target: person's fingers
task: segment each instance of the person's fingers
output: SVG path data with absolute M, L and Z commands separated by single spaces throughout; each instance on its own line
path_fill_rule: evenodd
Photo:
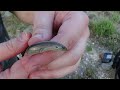
M 65 54 L 64 52 L 46 52 L 42 54 L 38 54 L 31 57 L 29 61 L 29 65 L 27 65 L 27 68 L 31 68 L 31 66 L 37 67 L 37 62 L 39 66 L 40 63 L 40 66 L 49 64 L 51 62 L 57 58 L 61 57 L 62 54 L 64 53 L 64 55 L 62 57 L 66 57 L 70 53 L 73 51 L 71 49 L 76 46 L 73 45 L 77 45 L 76 44 L 81 37 L 82 39 L 82 35 L 84 31 L 85 32 L 85 29 L 87 32 L 86 33 L 89 33 L 90 32 L 86 30 L 87 27 L 88 29 L 88 18 L 86 18 L 86 16 L 80 14 L 82 13 L 77 14 L 76 12 L 75 14 L 73 14 L 71 18 L 69 16 L 69 19 L 66 17 L 61 27 L 60 28 L 58 34 L 50 41 L 55 41 L 60 43 L 64 45 L 68 48 L 68 50 Z M 75 60 L 77 60 L 79 59 L 80 55 L 78 52 L 74 52 L 76 53 L 74 54 L 78 56 L 75 56 L 72 55 Z M 84 40 L 83 38 L 83 41 L 90 35 L 87 34 L 85 35 L 84 34 L 83 37 L 85 36 L 85 38 Z M 79 45 L 82 46 L 84 47 L 84 45 L 85 42 L 83 42 L 83 44 Z M 83 49 L 78 49 L 81 50 Z M 73 61 L 75 62 L 77 61 Z M 65 61 L 66 63 L 66 60 Z
M 75 65 L 62 68 L 62 69 L 48 70 L 44 70 L 35 72 L 29 75 L 29 78 L 32 79 L 48 79 L 61 78 L 71 73 L 76 70 L 77 70 L 78 66 L 79 66 L 80 60 L 75 64 Z
M 78 41 L 74 47 L 67 53 L 63 55 L 59 58 L 58 58 L 54 61 L 45 66 L 44 68 L 51 69 L 49 70 L 54 69 L 62 68 L 67 66 L 71 66 L 75 64 L 76 64 L 76 63 L 81 57 L 84 52 L 86 45 L 87 39 L 88 41 L 89 31 L 88 30 L 84 30 L 87 32 L 84 32 L 81 36 L 80 40 L 78 40 Z
M 52 36 L 52 31 L 54 16 L 54 12 L 52 11 L 38 11 L 40 12 L 35 12 L 34 15 L 34 23 L 32 37 L 29 41 L 28 44 L 31 45 L 35 43 L 40 42 L 45 40 L 49 40 Z
M 38 55 L 31 57 L 29 60 L 32 58 L 34 59 L 34 63 L 33 60 L 30 64 L 30 62 L 26 64 L 28 65 L 24 65 L 27 71 L 28 69 L 28 72 L 31 72 L 35 70 L 41 68 L 39 69 L 47 70 L 51 70 L 49 71 L 54 70 L 61 69 L 67 67 L 74 66 L 78 61 L 79 60 L 80 62 L 80 57 L 81 57 L 84 51 L 85 47 L 89 34 L 89 33 L 86 29 L 86 32 L 84 32 L 80 39 L 77 43 L 71 50 L 60 57 L 58 58 L 54 61 L 48 64 L 47 64 L 51 59 L 51 61 L 55 59 L 54 58 L 52 54 L 56 54 L 54 53 L 51 54 L 49 51 L 49 54 L 47 53 L 45 53 L 49 55 L 50 53 L 51 57 L 47 57 L 47 55 L 45 58 L 44 54 L 43 54 L 39 56 L 40 58 L 38 62 Z M 46 64 L 48 65 L 44 66 Z M 63 76 L 65 74 L 64 72 Z M 41 60 L 42 59 L 44 60 Z M 44 67 L 41 67 L 42 66 Z
M 23 33 L 20 35 L 21 36 L 14 39 L 12 39 L 6 42 L 2 43 L 0 43 L 0 62 L 4 60 L 8 59 L 17 55 L 22 52 L 27 48 L 29 39 L 30 39 L 31 35 L 30 33 Z
M 29 56 L 23 56 L 29 58 L 25 60 L 21 60 L 23 65 L 24 65 L 26 70 L 28 70 L 28 72 L 32 72 L 38 68 L 43 66 L 48 64 L 49 63 L 54 60 L 55 56 L 54 57 L 55 54 L 55 52 L 46 52 L 42 54 L 39 54 L 31 56 L 27 55 Z M 54 55 L 52 55 L 53 53 Z M 48 55 L 48 56 L 47 57 L 47 55 Z M 51 55 L 51 56 L 50 57 L 50 55 Z M 38 66 L 39 66 L 40 67 L 38 67 Z
M 18 61 L 13 64 L 11 68 L 7 69 L 4 71 L 0 73 L 0 79 L 27 79 L 29 74 L 30 73 L 26 70 L 21 62 L 21 60 Z M 24 59 L 25 59 L 25 58 L 24 57 Z M 26 57 L 26 59 L 27 59 L 27 58 Z
M 50 41 L 55 41 L 61 43 L 67 47 L 69 49 L 71 49 L 73 47 L 80 37 L 83 31 L 87 29 L 88 27 L 89 19 L 87 15 L 86 15 L 82 12 L 70 12 L 72 13 L 68 13 L 64 18 L 62 21 L 62 24 L 59 29 L 58 34 Z
M 45 68 L 49 68 L 51 69 L 55 68 L 59 68 L 67 65 L 69 65 L 67 66 L 75 64 L 78 61 L 82 54 L 83 54 L 86 43 L 89 36 L 88 22 L 89 22 L 87 17 L 83 14 L 82 16 L 81 13 L 75 13 L 70 17 L 72 18 L 68 17 L 65 18 L 63 23 L 59 30 L 58 35 L 53 38 L 52 41 L 56 41 L 61 43 L 67 47 L 68 48 L 68 52 L 64 53 L 64 55 L 61 55 L 63 56 L 57 58 L 55 61 L 51 62 L 51 64 L 47 65 L 49 66 Z M 55 55 L 57 56 L 56 53 Z M 47 56 L 49 56 L 48 54 Z M 67 19 L 68 18 L 70 19 Z

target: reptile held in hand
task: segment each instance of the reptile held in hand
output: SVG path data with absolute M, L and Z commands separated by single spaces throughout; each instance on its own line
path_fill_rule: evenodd
M 67 51 L 67 48 L 63 45 L 57 42 L 49 41 L 45 41 L 41 42 L 34 44 L 30 46 L 26 49 L 25 53 L 33 55 L 34 54 L 42 53 L 48 51 L 60 51 L 58 50 L 63 51 Z

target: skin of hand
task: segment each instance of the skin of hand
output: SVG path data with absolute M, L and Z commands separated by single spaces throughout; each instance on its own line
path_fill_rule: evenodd
M 18 17 L 22 20 L 23 18 L 24 20 L 23 21 L 28 23 L 32 23 L 33 27 L 32 37 L 30 34 L 23 35 L 25 40 L 23 40 L 22 45 L 23 46 L 19 46 L 18 44 L 20 42 L 13 40 L 14 41 L 10 40 L 9 42 L 6 42 L 7 44 L 4 43 L 0 45 L 0 51 L 2 51 L 0 55 L 3 54 L 3 55 L 0 59 L 0 61 L 1 61 L 16 55 L 21 52 L 29 45 L 29 46 L 35 43 L 48 40 L 58 42 L 64 45 L 68 48 L 68 51 L 66 52 L 53 52 L 51 51 L 40 54 L 35 55 L 31 56 L 29 55 L 25 55 L 22 59 L 18 61 L 9 69 L 5 70 L 5 71 L 0 73 L 0 78 L 20 78 L 39 79 L 45 79 L 60 78 L 65 76 L 66 75 L 71 73 L 76 70 L 79 65 L 80 61 L 80 57 L 81 58 L 85 48 L 89 35 L 90 35 L 88 26 L 89 22 L 89 18 L 88 17 L 84 12 L 80 11 L 35 11 L 33 12 L 29 12 L 33 14 L 31 14 L 31 20 L 30 18 L 24 19 L 28 15 L 23 16 L 19 14 L 18 13 Z M 4 56 L 4 52 L 5 53 L 9 51 L 6 50 L 15 51 L 12 55 L 12 53 L 6 54 L 8 56 Z M 16 44 L 15 42 L 18 42 L 16 46 Z M 10 45 L 8 45 L 11 44 L 11 48 Z M 29 21 L 26 20 L 28 19 Z M 27 43 L 28 41 L 28 45 Z
M 0 62 L 6 60 L 15 56 L 24 51 L 28 46 L 28 42 L 31 36 L 31 34 L 29 33 L 22 33 L 19 37 L 12 39 L 6 42 L 0 43 Z M 18 61 L 9 69 L 4 70 L 6 71 L 2 71 L 2 67 L 0 67 L 1 72 L 0 73 L 0 79 L 15 79 L 26 78 L 28 77 L 28 73 L 26 73 L 25 68 L 24 70 L 22 63 L 21 65 L 21 60 Z

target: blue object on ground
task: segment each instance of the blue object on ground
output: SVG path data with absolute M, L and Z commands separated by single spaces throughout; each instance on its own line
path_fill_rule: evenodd
M 112 58 L 112 53 L 104 53 L 103 56 L 102 63 L 107 63 L 111 62 Z

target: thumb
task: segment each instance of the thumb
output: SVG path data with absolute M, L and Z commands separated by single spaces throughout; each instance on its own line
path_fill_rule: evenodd
M 22 33 L 19 37 L 12 39 L 6 42 L 0 44 L 0 63 L 2 61 L 13 57 L 24 51 L 27 47 L 28 45 L 28 40 L 29 40 L 31 36 L 30 33 Z
M 37 11 L 39 12 L 35 12 L 34 19 L 33 31 L 32 36 L 28 43 L 30 45 L 34 44 L 35 43 L 47 40 L 50 40 L 52 36 L 52 31 L 54 16 L 54 12 L 53 11 L 49 12 L 45 11 Z

